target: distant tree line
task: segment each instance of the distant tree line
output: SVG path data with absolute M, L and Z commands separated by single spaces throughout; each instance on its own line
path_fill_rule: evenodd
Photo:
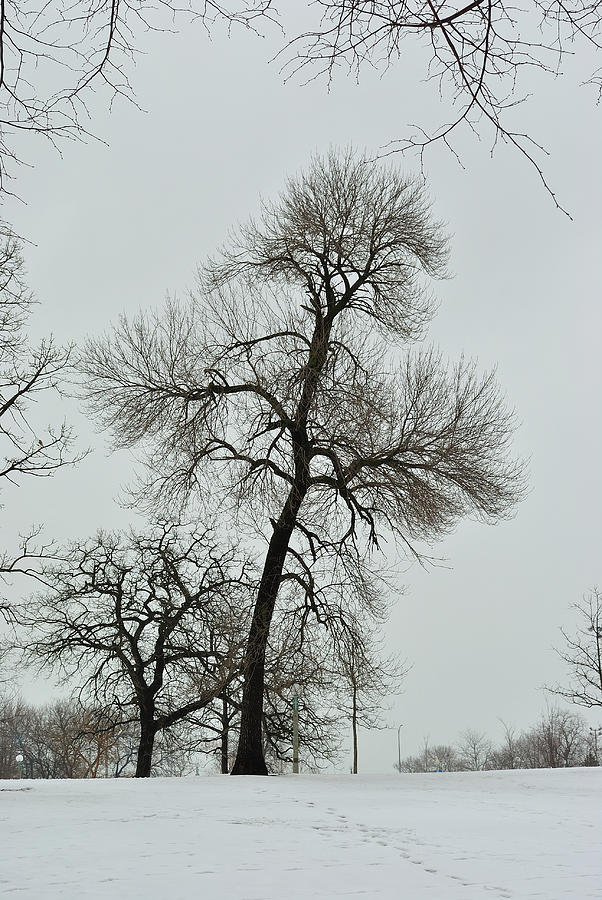
M 137 730 L 134 723 L 115 724 L 105 710 L 84 707 L 75 700 L 58 700 L 42 705 L 30 704 L 17 697 L 0 699 L 0 779 L 27 778 L 43 779 L 117 777 L 135 775 L 138 743 Z M 191 754 L 168 735 L 164 735 L 155 748 L 153 775 L 185 775 L 194 771 Z
M 426 738 L 420 752 L 404 759 L 393 767 L 399 771 L 409 773 L 473 771 L 512 769 L 556 768 L 580 766 L 599 766 L 602 762 L 602 728 L 590 728 L 582 716 L 568 710 L 553 706 L 548 708 L 532 728 L 519 732 L 505 724 L 503 742 L 496 745 L 484 733 L 470 729 L 463 732 L 455 744 L 432 744 Z

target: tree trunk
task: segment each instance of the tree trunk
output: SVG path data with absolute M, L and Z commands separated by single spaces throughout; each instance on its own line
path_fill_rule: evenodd
M 298 512 L 305 492 L 292 488 L 279 521 L 275 525 L 267 552 L 247 645 L 245 676 L 242 701 L 239 743 L 235 762 L 231 775 L 268 775 L 264 757 L 262 741 L 262 723 L 265 667 L 265 655 L 271 622 L 290 540 Z
M 228 758 L 229 754 L 229 728 L 227 695 L 225 693 L 222 697 L 222 721 L 221 744 L 221 774 L 227 774 L 229 769 L 229 762 Z
M 141 714 L 140 719 L 140 737 L 137 755 L 137 761 L 135 777 L 150 777 L 152 762 L 152 758 L 155 735 L 156 733 L 152 714 Z
M 358 774 L 358 746 L 357 723 L 357 689 L 355 683 L 353 686 L 353 696 L 352 719 L 353 749 L 353 774 Z
M 265 666 L 265 655 L 271 622 L 290 541 L 301 505 L 309 487 L 310 476 L 307 452 L 310 446 L 307 435 L 307 418 L 320 376 L 328 356 L 328 344 L 334 313 L 330 312 L 326 318 L 319 317 L 316 321 L 307 364 L 304 368 L 303 387 L 295 416 L 295 432 L 292 436 L 295 474 L 294 482 L 278 521 L 274 523 L 257 597 L 247 645 L 239 741 L 236 760 L 232 771 L 232 775 L 268 775 L 262 744 L 262 724 Z

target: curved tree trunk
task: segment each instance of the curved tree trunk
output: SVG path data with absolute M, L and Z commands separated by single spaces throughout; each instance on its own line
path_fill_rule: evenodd
M 305 492 L 292 489 L 280 519 L 276 524 L 268 548 L 247 644 L 245 678 L 243 692 L 239 741 L 236 759 L 231 775 L 268 775 L 264 757 L 262 739 L 262 724 L 265 666 L 265 656 L 270 627 L 289 544 L 298 513 Z
M 294 482 L 278 521 L 273 526 L 273 533 L 269 544 L 257 597 L 247 645 L 238 750 L 232 774 L 268 775 L 262 745 L 262 723 L 265 667 L 265 655 L 271 622 L 290 541 L 302 503 L 308 490 L 310 482 L 307 428 L 307 419 L 316 388 L 328 355 L 328 342 L 334 316 L 333 311 L 325 318 L 318 316 L 315 325 L 307 365 L 304 370 L 303 387 L 295 416 L 295 427 L 291 434 L 292 438 L 295 475 Z

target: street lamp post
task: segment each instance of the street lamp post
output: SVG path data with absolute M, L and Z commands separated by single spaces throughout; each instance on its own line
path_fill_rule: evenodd
M 594 754 L 597 764 L 598 760 L 598 739 L 602 734 L 602 726 L 595 728 L 590 726 L 589 731 L 591 736 L 591 740 L 593 745 Z
M 299 774 L 299 743 L 298 720 L 299 701 L 298 696 L 298 687 L 296 684 L 293 688 L 294 692 L 293 697 L 293 774 Z
M 402 726 L 403 728 L 403 723 L 398 726 L 397 732 L 398 755 L 398 772 L 401 773 L 401 754 L 400 733 Z

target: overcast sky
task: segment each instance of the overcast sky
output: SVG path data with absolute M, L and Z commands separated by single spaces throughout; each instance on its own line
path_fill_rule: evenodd
M 401 562 L 400 589 L 387 634 L 388 645 L 412 665 L 402 696 L 395 700 L 388 719 L 394 728 L 403 723 L 403 753 L 416 750 L 426 734 L 435 742 L 451 742 L 467 727 L 485 730 L 496 740 L 501 736 L 500 718 L 520 728 L 532 725 L 546 704 L 540 687 L 567 675 L 551 647 L 559 642 L 558 628 L 575 624 L 569 605 L 600 580 L 602 431 L 600 409 L 602 129 L 591 91 L 578 87 L 592 60 L 568 61 L 569 78 L 553 81 L 532 75 L 533 102 L 516 118 L 552 151 L 545 173 L 574 221 L 557 211 L 528 165 L 502 146 L 491 159 L 487 141 L 461 140 L 463 170 L 443 147 L 432 149 L 424 163 L 435 211 L 452 236 L 452 279 L 436 286 L 441 305 L 427 338 L 453 359 L 463 352 L 485 368 L 494 367 L 520 422 L 515 448 L 530 461 L 530 492 L 512 520 L 491 528 L 467 521 L 433 550 L 444 564 L 429 571 Z M 350 143 L 373 154 L 415 121 L 430 122 L 443 116 L 433 86 L 418 82 L 422 61 L 418 53 L 381 76 L 366 69 L 359 85 L 342 74 L 328 90 L 323 82 L 284 83 L 276 65 L 267 62 L 278 41 L 235 32 L 229 39 L 217 30 L 210 41 L 199 28 L 180 35 L 150 35 L 132 78 L 143 112 L 118 101 L 109 113 L 100 98 L 93 103 L 93 130 L 107 142 L 64 145 L 62 159 L 45 145 L 27 145 L 34 167 L 18 173 L 18 192 L 26 203 L 6 202 L 2 215 L 33 243 L 26 249 L 29 282 L 41 303 L 32 326 L 36 336 L 52 330 L 59 341 L 78 340 L 106 329 L 122 313 L 160 305 L 167 292 L 183 296 L 192 284 L 196 265 L 223 242 L 229 228 L 255 211 L 260 197 L 273 197 L 287 176 L 306 164 L 312 152 Z M 61 411 L 48 406 L 48 420 L 66 414 L 94 451 L 76 471 L 64 471 L 51 481 L 30 482 L 4 493 L 3 544 L 31 521 L 44 522 L 50 535 L 74 537 L 127 524 L 128 514 L 113 502 L 132 465 L 128 455 L 106 456 L 106 442 L 68 402 Z M 359 760 L 362 771 L 390 771 L 398 750 L 393 730 L 362 737 Z M 30 697 L 43 697 L 43 685 L 29 686 Z M 412 171 L 414 160 L 397 160 Z

